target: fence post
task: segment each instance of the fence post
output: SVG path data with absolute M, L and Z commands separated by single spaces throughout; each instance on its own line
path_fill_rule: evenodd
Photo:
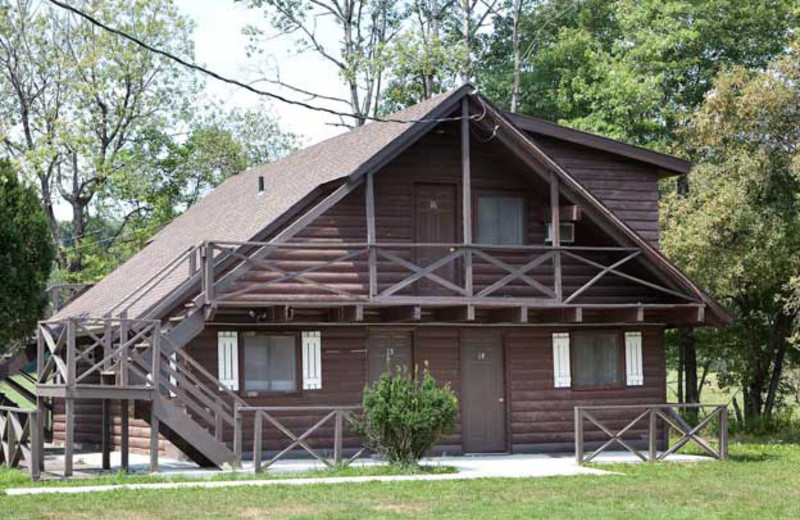
M 234 458 L 233 465 L 234 469 L 241 469 L 242 465 L 242 415 L 238 403 L 234 403 Z
M 254 473 L 261 473 L 262 453 L 263 453 L 262 446 L 262 436 L 263 420 L 261 412 L 255 412 L 254 439 L 253 446 L 254 468 Z
M 648 454 L 649 462 L 653 463 L 657 461 L 657 413 L 656 408 L 651 408 L 649 415 L 649 439 Z
M 718 427 L 719 431 L 719 460 L 727 460 L 728 456 L 728 412 L 727 405 L 722 405 L 719 409 Z
M 16 442 L 16 434 L 12 418 L 13 412 L 9 410 L 6 413 L 6 421 L 5 425 L 6 429 L 6 452 L 5 456 L 6 460 L 6 466 L 9 468 L 15 468 Z
M 30 455 L 29 466 L 32 481 L 38 480 L 40 476 L 40 463 L 39 461 L 42 454 L 40 447 L 40 438 L 43 432 L 40 430 L 39 419 L 39 409 L 31 411 L 28 416 L 28 421 L 30 448 Z
M 334 437 L 334 462 L 337 466 L 342 463 L 343 425 L 343 410 L 336 410 L 335 418 Z
M 575 407 L 574 413 L 575 415 L 575 448 L 576 460 L 579 465 L 582 465 L 584 460 L 584 442 L 583 419 L 583 410 L 579 407 Z

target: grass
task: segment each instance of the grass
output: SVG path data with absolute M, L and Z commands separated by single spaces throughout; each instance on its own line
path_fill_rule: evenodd
M 384 465 L 356 466 L 344 466 L 290 473 L 271 473 L 267 472 L 255 475 L 251 473 L 221 473 L 206 477 L 179 475 L 169 476 L 138 474 L 112 473 L 96 477 L 58 480 L 45 480 L 32 483 L 28 473 L 0 467 L 0 490 L 11 488 L 28 487 L 57 487 L 160 483 L 211 481 L 258 480 L 283 480 L 288 479 L 403 475 L 430 475 L 455 473 L 457 469 L 451 466 L 426 464 L 415 467 Z
M 339 485 L 283 486 L 264 488 L 254 487 L 149 491 L 117 491 L 79 495 L 48 495 L 32 497 L 1 497 L 0 503 L 3 519 L 110 519 L 165 520 L 189 518 L 204 519 L 329 519 L 333 520 L 432 519 L 462 520 L 480 518 L 505 519 L 551 518 L 566 519 L 706 519 L 799 518 L 800 511 L 800 445 L 762 441 L 745 443 L 733 442 L 730 446 L 731 461 L 690 464 L 671 463 L 603 466 L 622 475 L 561 477 L 530 479 L 489 479 L 458 481 L 376 483 Z M 7 486 L 12 484 L 7 473 L 0 475 L 0 483 Z

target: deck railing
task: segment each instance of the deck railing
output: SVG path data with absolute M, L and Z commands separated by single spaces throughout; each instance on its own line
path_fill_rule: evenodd
M 81 385 L 85 387 L 97 386 L 101 375 L 111 373 L 115 376 L 115 386 L 125 387 L 138 386 L 144 388 L 153 388 L 154 362 L 159 360 L 161 328 L 159 320 L 137 320 L 106 318 L 70 318 L 66 319 L 40 323 L 38 329 L 38 354 L 37 385 L 61 385 L 71 388 Z
M 37 427 L 38 411 L 13 407 L 0 406 L 0 463 L 4 464 L 9 468 L 19 468 L 22 462 L 26 463 L 31 476 L 32 480 L 38 480 L 43 462 L 43 440 L 40 436 L 41 429 Z
M 627 247 L 520 245 L 513 246 L 485 244 L 441 243 L 375 243 L 316 241 L 271 243 L 261 242 L 212 241 L 205 243 L 201 256 L 204 260 L 201 292 L 205 295 L 207 304 L 232 300 L 252 293 L 282 295 L 279 284 L 292 284 L 293 289 L 286 294 L 296 299 L 306 290 L 337 301 L 381 303 L 395 303 L 411 293 L 415 300 L 425 299 L 482 301 L 502 299 L 508 303 L 515 293 L 522 300 L 569 304 L 607 276 L 617 276 L 644 287 L 682 299 L 691 300 L 686 294 L 635 276 L 621 270 L 641 255 L 641 249 Z M 562 261 L 587 266 L 598 271 L 576 287 L 565 293 L 562 272 Z M 247 269 L 259 269 L 263 274 L 243 287 L 232 283 Z M 357 281 L 342 283 L 332 282 L 331 273 L 341 273 L 343 269 L 359 273 Z
M 673 404 L 582 406 L 575 407 L 575 453 L 578 464 L 591 462 L 614 445 L 618 445 L 645 462 L 656 462 L 664 460 L 688 444 L 693 443 L 700 447 L 708 455 L 721 461 L 728 458 L 728 414 L 727 405 L 684 404 L 672 403 Z M 586 421 L 599 430 L 609 438 L 598 448 L 586 456 L 585 451 L 585 425 Z M 640 450 L 632 446 L 633 441 L 623 437 L 646 420 L 647 450 Z M 678 412 L 680 410 L 710 411 L 694 426 L 687 423 Z M 611 414 L 617 422 L 621 415 L 626 415 L 625 426 L 617 430 L 608 425 L 609 419 L 599 418 L 600 414 Z M 702 432 L 709 429 L 716 418 L 717 448 L 706 439 L 700 436 Z M 680 437 L 676 442 L 670 445 L 669 438 L 670 430 L 674 430 Z M 659 440 L 665 448 L 659 453 Z
M 244 428 L 244 416 L 251 415 L 254 421 L 253 436 L 253 449 L 254 469 L 256 473 L 261 472 L 289 454 L 299 446 L 315 459 L 328 467 L 348 465 L 364 453 L 366 447 L 361 447 L 349 458 L 343 459 L 344 430 L 345 422 L 353 424 L 354 420 L 353 413 L 361 410 L 361 406 L 275 406 L 269 407 L 237 406 L 235 410 L 235 436 L 234 440 L 235 466 L 240 468 L 242 459 Z M 291 412 L 317 412 L 325 415 L 301 434 L 297 435 L 276 418 L 276 414 Z M 263 463 L 263 438 L 265 420 L 291 442 L 267 461 Z M 317 431 L 332 421 L 334 425 L 333 456 L 330 461 L 319 449 L 312 448 L 307 441 Z

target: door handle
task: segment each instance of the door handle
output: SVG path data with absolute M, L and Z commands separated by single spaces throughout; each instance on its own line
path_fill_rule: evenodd
M 504 397 L 500 397 L 499 399 L 498 397 L 498 402 L 500 403 L 504 403 L 505 401 Z

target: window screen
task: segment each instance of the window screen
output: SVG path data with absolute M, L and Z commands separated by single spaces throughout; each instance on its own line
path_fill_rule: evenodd
M 523 245 L 524 213 L 524 201 L 522 197 L 510 196 L 482 195 L 478 199 L 478 207 L 477 238 L 479 243 L 484 244 L 511 245 Z
M 291 391 L 297 389 L 296 338 L 288 335 L 254 335 L 245 337 L 245 391 Z
M 621 384 L 620 356 L 619 334 L 612 333 L 575 334 L 573 338 L 573 364 L 574 368 L 573 383 L 576 387 L 592 387 L 615 386 Z

